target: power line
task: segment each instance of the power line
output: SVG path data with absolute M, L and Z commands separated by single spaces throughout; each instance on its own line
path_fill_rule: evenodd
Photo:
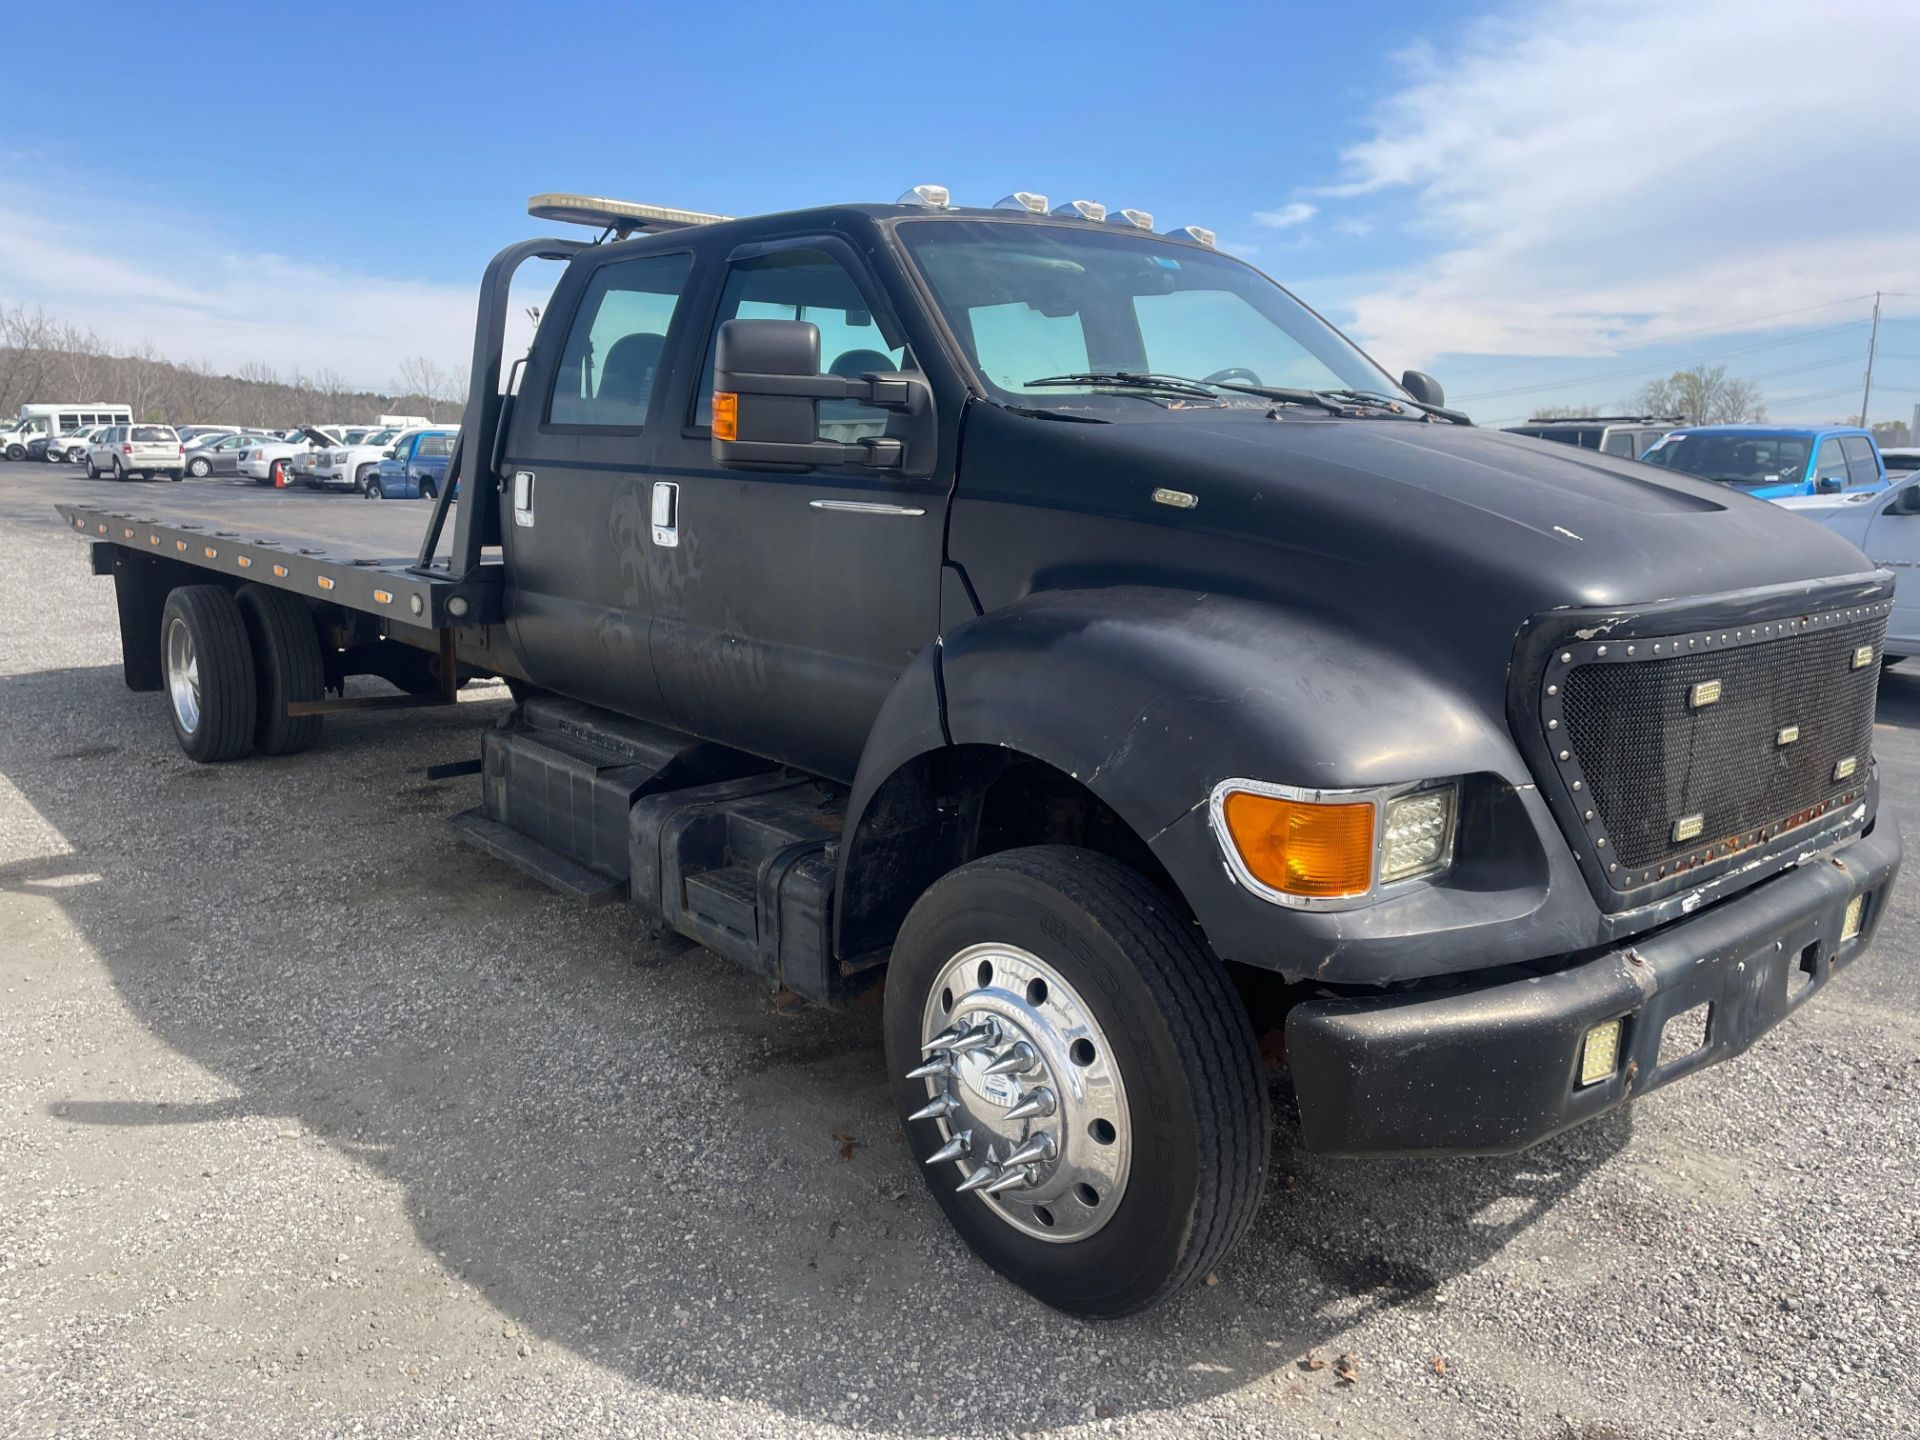
M 1515 396 L 1633 377 L 1673 368 L 1673 361 L 1663 362 L 1562 380 L 1511 387 L 1499 390 L 1466 394 L 1456 397 L 1461 402 Z M 1724 359 L 1800 343 L 1806 340 L 1866 327 L 1869 323 L 1866 318 L 1823 329 L 1799 332 L 1792 336 L 1744 347 L 1694 356 L 1695 363 Z

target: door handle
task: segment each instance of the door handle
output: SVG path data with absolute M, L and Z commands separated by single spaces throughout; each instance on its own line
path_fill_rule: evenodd
M 535 473 L 517 470 L 514 475 L 513 490 L 513 515 L 516 526 L 531 527 L 535 524 L 534 499 Z
M 653 543 L 666 548 L 678 547 L 678 512 L 679 486 L 676 482 L 655 481 L 651 496 L 651 522 Z

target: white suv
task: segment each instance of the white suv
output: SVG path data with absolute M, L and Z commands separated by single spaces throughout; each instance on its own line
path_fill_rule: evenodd
M 151 477 L 164 477 L 177 482 L 184 477 L 184 448 L 175 430 L 166 425 L 134 424 L 111 426 L 97 433 L 89 443 L 86 459 L 88 477 L 96 479 L 108 474 L 117 480 L 125 480 L 136 474 Z
M 313 427 L 304 427 L 298 431 L 290 431 L 287 438 L 266 437 L 237 453 L 237 472 L 261 485 L 274 484 L 283 487 L 292 480 L 292 462 L 316 446 L 333 446 L 341 443 L 339 435 Z

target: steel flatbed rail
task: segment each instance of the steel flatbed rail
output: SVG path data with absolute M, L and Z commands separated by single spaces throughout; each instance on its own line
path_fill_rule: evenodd
M 208 523 L 169 521 L 88 504 L 59 504 L 56 508 L 76 532 L 93 540 L 95 573 L 112 573 L 110 545 L 322 600 L 402 626 L 430 631 L 499 623 L 502 614 L 499 564 L 482 564 L 466 579 L 421 569 L 409 558 L 371 559 L 286 539 L 246 535 Z

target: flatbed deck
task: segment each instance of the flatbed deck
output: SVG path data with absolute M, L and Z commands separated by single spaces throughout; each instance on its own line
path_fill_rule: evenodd
M 55 508 L 73 530 L 94 540 L 97 571 L 111 573 L 111 549 L 101 555 L 100 547 L 118 547 L 306 595 L 407 627 L 430 630 L 496 623 L 501 617 L 501 570 L 497 560 L 482 565 L 475 575 L 465 580 L 417 568 L 414 557 L 355 553 L 367 540 L 364 523 L 328 525 L 323 513 L 287 511 L 275 534 L 256 534 L 235 524 L 234 507 L 213 500 L 189 501 L 184 499 L 164 518 L 145 507 L 117 507 L 84 503 L 61 503 Z M 409 506 L 408 517 L 418 525 L 425 515 Z

